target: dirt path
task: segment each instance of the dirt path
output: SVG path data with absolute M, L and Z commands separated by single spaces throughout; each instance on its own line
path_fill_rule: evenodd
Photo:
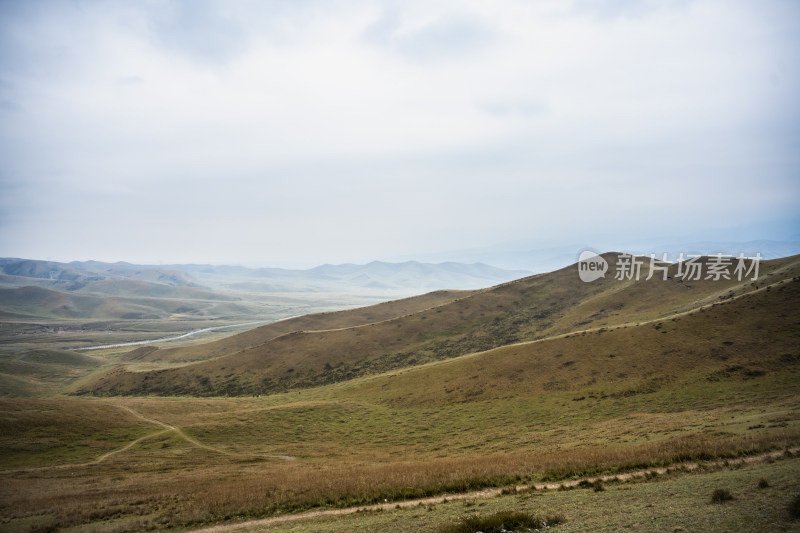
M 150 418 L 145 416 L 131 408 L 125 405 L 119 404 L 114 404 L 118 407 L 130 413 L 136 417 L 149 423 L 155 424 L 163 427 L 165 431 L 171 431 L 175 433 L 182 439 L 195 446 L 212 452 L 230 456 L 237 454 L 208 445 L 200 442 L 188 435 L 181 429 L 178 427 L 170 425 L 156 419 Z
M 80 463 L 73 463 L 34 467 L 22 467 L 0 471 L 0 474 L 6 474 L 49 471 L 54 470 L 80 468 L 94 466 L 104 461 L 110 457 L 123 452 L 129 449 L 143 441 L 171 431 L 170 429 L 162 429 L 162 430 L 151 433 L 138 438 L 124 446 L 106 453 L 91 461 Z
M 62 468 L 76 466 L 82 466 L 95 465 L 100 463 L 112 456 L 125 451 L 143 441 L 168 432 L 170 429 L 165 429 L 141 437 L 118 449 L 105 453 L 93 461 L 79 465 L 59 465 L 58 468 Z M 42 468 L 46 469 L 47 467 Z
M 501 495 L 506 488 L 493 488 L 465 493 L 446 494 L 432 497 L 401 501 L 396 501 L 338 509 L 322 510 L 264 518 L 235 523 L 221 524 L 192 531 L 194 533 L 220 533 L 255 527 L 268 526 L 293 521 L 323 517 L 345 515 L 368 511 L 386 511 L 394 509 L 445 503 L 449 501 L 468 500 L 492 498 Z M 579 479 L 548 483 L 537 483 L 515 486 L 516 491 L 533 490 L 556 490 L 562 487 L 575 487 L 583 482 L 610 481 L 615 479 L 623 481 L 638 478 L 644 478 L 649 474 L 665 474 L 668 468 L 651 468 L 622 474 L 587 477 Z M 784 455 L 784 450 L 724 461 L 678 463 L 673 467 L 686 471 L 694 471 L 703 467 L 710 468 L 752 464 L 777 459 Z M 800 446 L 788 450 L 795 454 L 800 452 Z
M 288 455 L 276 454 L 258 454 L 233 452 L 214 447 L 201 442 L 187 434 L 179 427 L 168 424 L 156 419 L 147 417 L 135 410 L 125 405 L 114 402 L 113 405 L 144 421 L 161 427 L 162 429 L 142 436 L 119 448 L 108 452 L 93 460 L 81 463 L 74 463 L 35 467 L 22 467 L 0 471 L 0 474 L 5 474 L 78 468 L 94 466 L 113 456 L 126 451 L 144 441 L 156 437 L 165 433 L 172 432 L 188 443 L 199 448 L 215 453 L 232 457 L 258 457 L 275 458 L 287 461 L 293 461 L 297 458 Z
M 250 454 L 233 452 L 225 450 L 205 444 L 188 435 L 179 427 L 167 424 L 159 420 L 147 417 L 126 405 L 115 403 L 116 406 L 127 411 L 138 418 L 147 422 L 158 425 L 164 428 L 165 430 L 136 440 L 140 440 L 154 436 L 159 433 L 167 431 L 171 431 L 187 442 L 197 447 L 216 453 L 228 456 L 237 457 L 263 457 L 276 458 L 284 460 L 296 460 L 292 456 L 276 454 Z M 135 441 L 124 448 L 110 453 L 115 453 L 120 452 L 134 445 L 138 441 Z M 96 461 L 98 462 L 106 456 Z

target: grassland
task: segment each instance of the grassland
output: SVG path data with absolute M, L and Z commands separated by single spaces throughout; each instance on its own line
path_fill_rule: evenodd
M 627 283 L 580 287 L 574 303 L 537 319 L 539 307 L 560 306 L 574 272 L 555 273 L 549 284 L 536 277 L 472 294 L 438 294 L 425 302 L 411 300 L 360 311 L 305 319 L 338 326 L 324 331 L 335 336 L 360 332 L 365 346 L 378 345 L 385 325 L 453 332 L 451 317 L 464 316 L 462 324 L 482 324 L 481 315 L 499 328 L 510 326 L 514 299 L 529 298 L 530 320 L 518 323 L 514 342 L 483 350 L 291 388 L 258 397 L 137 396 L 0 399 L 0 529 L 41 531 L 59 529 L 117 531 L 199 527 L 303 512 L 382 503 L 397 504 L 418 498 L 540 483 L 560 483 L 598 475 L 617 476 L 643 469 L 670 468 L 670 473 L 630 482 L 605 482 L 605 490 L 530 491 L 408 508 L 306 519 L 269 526 L 288 531 L 435 531 L 465 515 L 524 510 L 536 515 L 565 517 L 559 531 L 725 531 L 740 529 L 798 530 L 785 508 L 797 492 L 800 460 L 791 452 L 777 460 L 737 466 L 737 460 L 800 446 L 800 275 L 797 258 L 767 263 L 764 283 L 681 286 L 668 281 L 645 288 Z M 421 346 L 444 337 L 421 329 L 407 338 Z M 472 341 L 499 330 L 466 328 L 454 333 Z M 735 500 L 721 504 L 709 503 L 714 488 L 729 489 Z M 259 345 L 200 363 L 229 364 Z M 283 334 L 275 328 L 268 334 L 284 343 L 317 333 Z M 204 358 L 234 345 L 228 340 L 203 348 Z M 234 340 L 242 346 L 266 335 L 263 328 Z M 698 473 L 683 472 L 688 463 L 705 463 Z M 82 386 L 110 376 L 104 371 L 84 380 Z M 142 376 L 171 371 L 163 367 Z M 729 467 L 708 462 L 730 460 Z M 762 476 L 770 486 L 757 487 Z M 151 364 L 181 363 L 153 360 Z

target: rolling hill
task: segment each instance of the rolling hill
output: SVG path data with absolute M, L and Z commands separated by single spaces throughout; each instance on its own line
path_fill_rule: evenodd
M 0 352 L 0 397 L 28 397 L 55 394 L 73 378 L 81 376 L 101 366 L 102 362 L 94 357 L 69 351 L 40 349 L 5 352 Z
M 164 286 L 150 283 L 125 280 L 120 282 L 97 281 L 89 282 L 90 286 L 109 284 L 114 285 L 108 290 L 120 296 L 110 296 L 106 294 L 89 292 L 72 292 L 29 286 L 0 290 L 0 317 L 39 319 L 163 319 L 175 314 L 197 315 L 235 312 L 241 314 L 246 312 L 242 306 L 237 309 L 239 298 L 210 293 L 197 288 Z
M 290 317 L 363 306 L 425 292 L 432 287 L 484 286 L 515 277 L 516 273 L 481 265 L 403 263 L 397 264 L 375 262 L 365 265 L 324 265 L 310 270 L 256 269 L 235 266 L 193 265 L 148 266 L 125 263 L 80 262 L 62 263 L 0 257 L 0 348 L 14 350 L 35 348 L 78 349 L 170 338 L 181 344 L 199 342 L 200 336 L 186 337 L 192 331 L 206 331 L 208 337 L 218 338 L 226 333 L 218 328 L 242 328 L 257 322 L 270 322 Z M 369 323 L 374 318 L 338 318 L 320 325 L 302 318 L 287 330 L 283 323 L 272 328 L 280 334 L 300 329 L 324 329 Z M 221 351 L 212 346 L 208 349 L 215 356 L 263 343 L 264 339 L 257 336 L 255 343 L 242 338 Z M 209 358 L 203 348 L 187 356 L 183 353 L 175 360 L 194 361 Z M 402 308 L 404 303 L 381 309 L 377 316 L 385 316 L 385 309 Z M 157 356 L 169 360 L 169 351 L 163 351 Z
M 124 263 L 80 262 L 64 263 L 0 257 L 0 319 L 113 319 L 158 320 L 178 315 L 200 318 L 271 318 L 288 315 L 291 309 L 340 309 L 369 303 L 439 289 L 460 289 L 483 287 L 518 277 L 525 272 L 503 270 L 482 264 L 467 265 L 455 263 L 427 264 L 414 262 L 396 263 L 373 262 L 365 265 L 324 265 L 306 270 L 267 268 L 254 269 L 236 266 L 192 265 L 149 266 Z
M 129 359 L 156 364 L 160 361 L 204 360 L 182 366 L 136 372 L 134 368 L 118 367 L 94 376 L 76 389 L 77 394 L 112 395 L 139 395 L 144 394 L 213 396 L 269 393 L 346 381 L 363 376 L 450 359 L 518 343 L 535 341 L 580 332 L 582 339 L 558 342 L 588 344 L 594 337 L 585 338 L 584 331 L 625 327 L 633 331 L 651 331 L 653 321 L 667 320 L 706 306 L 734 300 L 741 307 L 743 296 L 800 276 L 800 256 L 761 262 L 759 280 L 713 279 L 682 280 L 677 274 L 678 264 L 668 267 L 668 279 L 615 280 L 611 275 L 592 283 L 582 283 L 574 265 L 548 274 L 533 276 L 457 297 L 443 293 L 439 302 L 433 295 L 423 304 L 411 299 L 405 302 L 407 314 L 389 306 L 384 314 L 370 318 L 370 314 L 332 315 L 264 327 L 219 342 L 195 353 L 150 351 L 133 353 Z M 638 349 L 637 344 L 655 342 L 650 336 L 618 341 L 617 351 Z M 735 323 L 729 333 L 733 343 L 747 331 Z M 617 253 L 604 255 L 613 273 L 617 266 Z M 586 345 L 569 350 L 591 350 Z M 661 342 L 663 331 L 654 337 Z M 708 267 L 707 257 L 701 264 Z

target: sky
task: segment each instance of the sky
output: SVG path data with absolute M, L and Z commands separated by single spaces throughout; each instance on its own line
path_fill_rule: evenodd
M 793 0 L 479 0 L 376 0 L 74 1 L 0 0 L 0 256 L 70 261 L 88 259 L 157 264 L 201 262 L 294 266 L 406 258 L 521 241 L 532 247 L 578 242 L 599 247 L 630 240 L 800 239 L 800 2 Z

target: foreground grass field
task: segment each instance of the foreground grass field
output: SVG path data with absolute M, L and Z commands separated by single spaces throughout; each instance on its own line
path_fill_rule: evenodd
M 482 450 L 481 440 L 499 448 L 502 437 L 527 431 L 520 423 L 493 438 L 493 411 L 479 418 L 477 408 L 471 410 L 475 421 L 489 426 L 464 442 L 474 450 L 448 447 L 443 439 L 421 438 L 408 430 L 408 423 L 420 413 L 399 411 L 399 424 L 377 420 L 395 431 L 386 431 L 395 442 L 387 445 L 383 436 L 370 446 L 338 441 L 331 433 L 369 433 L 369 426 L 324 409 L 317 416 L 314 403 L 288 405 L 284 408 L 262 407 L 252 400 L 128 400 L 125 404 L 80 400 L 70 405 L 2 405 L 6 417 L 40 424 L 22 443 L 6 438 L 0 497 L 4 530 L 67 528 L 77 526 L 106 531 L 196 527 L 205 524 L 321 508 L 331 508 L 387 501 L 398 502 L 445 492 L 471 491 L 491 486 L 547 481 L 554 482 L 603 473 L 618 474 L 652 465 L 680 466 L 681 462 L 718 457 L 746 456 L 800 441 L 800 417 L 789 401 L 766 409 L 740 405 L 713 410 L 686 420 L 687 429 L 675 430 L 690 413 L 650 416 L 645 412 L 582 428 L 567 421 L 547 427 L 552 445 L 507 447 L 507 451 Z M 297 413 L 296 425 L 313 429 L 271 440 L 281 434 L 260 416 L 286 411 Z M 230 434 L 225 444 L 201 437 L 210 429 Z M 672 427 L 676 437 L 669 438 L 653 430 L 662 423 Z M 607 435 L 635 429 L 622 445 Z M 563 447 L 558 437 L 573 432 L 574 443 Z M 777 470 L 789 469 L 797 460 L 775 462 Z M 169 428 L 178 420 L 190 421 L 180 432 Z M 157 411 L 168 426 L 158 424 L 148 417 Z M 116 421 L 114 430 L 103 429 L 103 422 Z M 51 418 L 41 418 L 49 409 Z

